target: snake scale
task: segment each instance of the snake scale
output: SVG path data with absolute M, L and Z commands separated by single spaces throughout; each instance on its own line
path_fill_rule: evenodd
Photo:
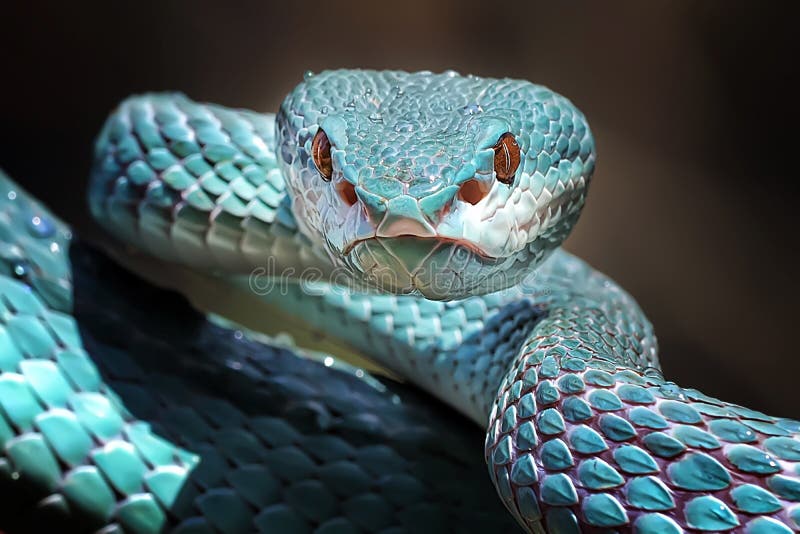
M 373 376 L 339 361 L 341 354 L 319 355 L 195 312 L 180 297 L 142 282 L 73 237 L 68 228 L 7 177 L 0 178 L 0 478 L 4 497 L 0 527 L 42 531 L 47 521 L 69 530 L 113 532 L 497 532 L 504 531 L 673 533 L 687 531 L 778 533 L 800 530 L 800 423 L 723 402 L 662 378 L 653 329 L 633 299 L 613 281 L 559 247 L 581 213 L 595 161 L 593 139 L 585 118 L 566 98 L 530 82 L 444 73 L 343 70 L 306 75 L 274 116 L 195 102 L 180 94 L 150 94 L 128 98 L 112 113 L 98 139 L 89 190 L 91 213 L 110 234 L 154 257 L 213 276 L 232 291 L 256 293 L 280 321 L 342 341 L 409 384 Z M 479 458 L 480 428 L 485 430 L 484 465 Z

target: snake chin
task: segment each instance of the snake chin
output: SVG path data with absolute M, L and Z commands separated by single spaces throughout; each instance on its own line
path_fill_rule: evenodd
M 452 300 L 503 289 L 513 283 L 493 275 L 499 273 L 495 268 L 503 260 L 489 256 L 473 243 L 438 237 L 431 238 L 407 235 L 388 238 L 374 237 L 354 242 L 342 257 L 354 277 L 371 288 L 383 293 L 406 295 L 420 295 L 432 300 Z

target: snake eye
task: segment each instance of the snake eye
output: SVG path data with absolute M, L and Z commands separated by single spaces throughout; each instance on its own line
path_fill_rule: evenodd
M 313 138 L 311 150 L 314 163 L 321 177 L 325 181 L 330 181 L 332 177 L 333 171 L 331 155 L 331 145 L 327 134 L 320 128 Z
M 497 180 L 503 184 L 510 185 L 513 181 L 520 162 L 520 148 L 513 135 L 507 132 L 500 136 L 494 148 L 494 168 Z

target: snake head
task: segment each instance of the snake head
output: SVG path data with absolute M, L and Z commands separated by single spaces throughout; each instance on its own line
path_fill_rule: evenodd
M 419 294 L 431 299 L 451 299 L 492 292 L 515 285 L 563 241 L 579 216 L 594 165 L 594 143 L 584 116 L 568 100 L 546 88 L 526 81 L 461 76 L 450 71 L 442 74 L 349 70 L 308 75 L 283 102 L 276 122 L 280 157 L 295 217 L 304 234 L 325 248 L 333 261 L 357 281 L 390 293 Z

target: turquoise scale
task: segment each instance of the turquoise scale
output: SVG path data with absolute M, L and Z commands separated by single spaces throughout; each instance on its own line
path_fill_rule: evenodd
M 667 458 L 673 458 L 684 452 L 686 448 L 681 442 L 662 432 L 653 432 L 644 436 L 642 442 L 647 449 L 658 457 Z
M 623 400 L 629 403 L 636 404 L 651 404 L 655 402 L 655 397 L 647 389 L 640 386 L 628 384 L 621 384 L 617 390 L 618 396 Z
M 763 475 L 774 474 L 779 472 L 783 469 L 770 455 L 755 447 L 747 445 L 734 445 L 726 451 L 726 456 L 729 462 L 745 473 L 751 473 Z
M 589 495 L 583 500 L 581 508 L 584 516 L 589 525 L 600 527 L 618 527 L 627 524 L 629 520 L 625 509 L 617 499 L 609 494 L 601 493 Z
M 800 440 L 786 437 L 770 437 L 765 440 L 764 444 L 768 452 L 781 459 L 795 462 L 800 461 Z
M 593 411 L 587 402 L 578 397 L 568 397 L 562 402 L 561 409 L 564 418 L 571 423 L 578 423 L 593 417 Z
M 659 467 L 651 455 L 639 447 L 632 445 L 624 445 L 614 450 L 613 455 L 614 460 L 619 466 L 621 470 L 629 474 L 645 474 L 658 472 Z
M 546 476 L 542 482 L 540 494 L 543 502 L 548 505 L 561 506 L 568 506 L 578 503 L 578 495 L 574 486 L 570 478 L 564 474 L 555 474 Z
M 632 425 L 625 419 L 613 414 L 606 413 L 599 416 L 599 425 L 600 429 L 605 436 L 611 440 L 620 442 L 629 440 L 633 438 L 637 435 L 636 431 Z
M 745 484 L 734 488 L 731 492 L 731 496 L 737 509 L 750 514 L 767 514 L 779 511 L 782 507 L 781 503 L 776 496 L 759 485 L 751 484 Z
M 696 497 L 687 503 L 685 510 L 685 514 L 688 527 L 703 531 L 722 531 L 729 530 L 739 525 L 740 521 L 724 502 L 710 495 Z
M 560 471 L 572 467 L 575 463 L 570 449 L 566 443 L 560 439 L 553 439 L 544 443 L 541 448 L 539 456 L 545 469 L 552 471 Z
M 571 430 L 569 434 L 569 443 L 574 450 L 581 454 L 589 455 L 599 453 L 608 449 L 608 445 L 599 433 L 593 429 L 585 425 L 581 425 Z
M 591 458 L 581 462 L 578 468 L 578 477 L 582 485 L 588 489 L 593 490 L 605 490 L 620 486 L 624 483 L 624 478 L 610 465 L 601 459 L 595 458 Z
M 673 428 L 673 436 L 687 446 L 698 449 L 704 449 L 711 450 L 721 448 L 720 442 L 711 434 L 694 426 L 684 425 L 679 425 Z
M 676 505 L 672 495 L 672 491 L 659 479 L 653 476 L 647 476 L 643 477 L 638 477 L 630 480 L 625 489 L 627 502 L 634 508 L 650 511 L 668 511 L 674 509 Z
M 606 390 L 598 389 L 591 392 L 588 397 L 589 401 L 593 408 L 602 411 L 613 411 L 621 409 L 623 406 L 618 397 L 613 392 Z

